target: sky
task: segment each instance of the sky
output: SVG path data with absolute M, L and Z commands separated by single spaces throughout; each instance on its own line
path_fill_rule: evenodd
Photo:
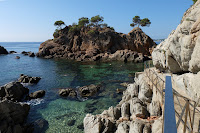
M 193 4 L 192 0 L 0 0 L 0 42 L 41 42 L 53 38 L 53 33 L 57 27 L 53 26 L 55 21 L 60 20 L 64 21 L 66 25 L 70 25 L 74 22 L 78 22 L 78 18 L 85 17 L 91 18 L 93 16 L 99 15 L 104 17 L 104 22 L 108 24 L 109 26 L 114 27 L 115 31 L 127 34 L 133 29 L 130 25 L 133 17 L 137 15 L 143 18 L 149 18 L 151 22 L 150 27 L 142 27 L 142 30 L 153 39 L 161 39 L 165 38 L 178 26 L 185 11 Z

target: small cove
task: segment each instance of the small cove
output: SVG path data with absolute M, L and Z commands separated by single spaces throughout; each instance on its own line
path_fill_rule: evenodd
M 39 119 L 45 119 L 48 123 L 42 132 L 48 132 L 46 133 L 54 132 L 67 133 L 65 132 L 74 133 L 84 132 L 76 127 L 81 124 L 84 118 L 87 113 L 97 114 L 102 112 L 103 110 L 107 109 L 111 106 L 115 106 L 121 99 L 121 95 L 116 93 L 116 88 L 127 89 L 119 84 L 125 82 L 133 82 L 135 72 L 143 70 L 143 63 L 139 63 L 137 64 L 133 63 L 113 62 L 103 63 L 95 62 L 85 63 L 81 62 L 77 62 L 61 59 L 51 59 L 33 58 L 19 54 L 23 51 L 30 51 L 37 52 L 39 47 L 40 43 L 0 43 L 3 46 L 9 51 L 13 50 L 19 53 L 15 54 L 3 55 L 0 58 L 1 65 L 0 66 L 0 75 L 4 75 L 0 79 L 0 85 L 3 85 L 9 82 L 14 81 L 18 79 L 21 73 L 32 76 L 38 76 L 42 78 L 38 84 L 34 85 L 26 86 L 30 89 L 30 93 L 41 89 L 46 91 L 46 94 L 44 98 L 31 101 L 27 102 L 31 104 L 31 109 L 28 118 L 27 122 L 32 122 Z M 73 99 L 63 98 L 58 95 L 58 90 L 61 88 L 76 88 L 79 86 L 89 85 L 92 84 L 101 84 L 102 88 L 97 96 L 90 98 L 86 100 L 82 99 Z M 71 120 L 75 120 L 74 126 L 68 126 L 67 123 Z M 20 56 L 21 58 L 19 60 L 15 59 L 15 56 Z

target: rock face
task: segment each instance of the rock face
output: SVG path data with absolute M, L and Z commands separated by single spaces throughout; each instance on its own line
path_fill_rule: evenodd
M 147 133 L 151 133 L 151 126 L 153 125 L 154 121 L 149 119 L 152 117 L 160 117 L 162 112 L 161 109 L 160 104 L 156 102 L 158 101 L 152 100 L 153 95 L 151 90 L 147 83 L 145 81 L 145 75 L 142 73 L 135 78 L 135 82 L 134 84 L 130 84 L 127 86 L 127 90 L 123 92 L 123 96 L 122 99 L 116 107 L 111 107 L 107 110 L 104 110 L 101 114 L 95 115 L 87 114 L 85 118 L 84 119 L 84 131 L 87 133 L 100 133 L 104 132 L 111 133 L 109 132 L 124 133 L 140 133 L 144 132 Z
M 186 11 L 182 19 L 181 24 L 179 24 L 175 31 L 174 31 L 169 35 L 167 39 L 157 46 L 153 51 L 152 55 L 154 66 L 162 71 L 163 71 L 167 70 L 173 73 L 188 72 L 197 73 L 200 69 L 200 39 L 200 1 L 197 1 L 193 6 Z
M 34 83 L 38 83 L 39 82 L 41 78 L 39 77 L 32 77 L 22 74 L 21 74 L 19 79 L 18 80 L 19 82 L 24 83 L 32 83 L 30 84 Z
M 148 36 L 139 28 L 134 28 L 128 35 L 124 34 L 118 33 L 113 30 L 109 28 L 83 28 L 79 31 L 73 32 L 68 31 L 72 26 L 67 26 L 62 30 L 60 31 L 58 37 L 52 40 L 48 40 L 40 45 L 39 51 L 36 55 L 40 57 L 51 58 L 59 58 L 74 59 L 78 61 L 94 61 L 101 60 L 105 61 L 114 60 L 121 60 L 132 61 L 136 58 L 139 57 L 138 53 L 142 53 L 142 55 L 151 55 L 152 48 L 156 46 L 155 42 Z M 90 31 L 94 31 L 94 34 L 90 35 Z
M 30 106 L 26 104 L 15 103 L 11 101 L 0 101 L 0 132 L 5 133 L 26 133 L 26 126 L 24 126 L 24 122 L 27 116 L 30 109 Z
M 0 54 L 8 54 L 8 52 L 4 47 L 0 46 Z
M 28 95 L 29 89 L 24 87 L 21 83 L 17 82 L 12 82 L 5 85 L 0 87 L 0 99 L 6 99 L 14 101 L 20 101 L 27 93 Z

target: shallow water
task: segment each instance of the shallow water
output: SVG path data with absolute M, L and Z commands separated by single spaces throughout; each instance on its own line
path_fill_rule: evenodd
M 30 93 L 40 89 L 45 90 L 46 94 L 44 98 L 30 101 L 26 103 L 31 104 L 31 109 L 28 118 L 27 122 L 32 122 L 36 120 L 42 118 L 49 122 L 41 132 L 45 132 L 50 133 L 54 132 L 65 133 L 79 133 L 84 132 L 76 127 L 83 122 L 83 119 L 87 113 L 95 114 L 100 113 L 111 106 L 115 106 L 121 99 L 121 95 L 116 93 L 117 88 L 125 89 L 125 87 L 120 86 L 120 83 L 127 82 L 133 82 L 134 74 L 135 72 L 143 70 L 143 64 L 141 63 L 138 64 L 130 63 L 117 62 L 103 63 L 94 62 L 90 63 L 83 63 L 60 59 L 50 59 L 34 58 L 26 56 L 20 54 L 20 52 L 25 51 L 30 51 L 37 52 L 40 43 L 0 43 L 0 45 L 4 46 L 8 51 L 13 50 L 18 52 L 17 54 L 1 55 L 0 58 L 0 74 L 1 76 L 0 81 L 0 85 L 3 85 L 11 81 L 17 80 L 17 79 L 21 73 L 32 76 L 38 76 L 42 78 L 38 84 L 34 85 L 29 85 Z M 102 87 L 98 95 L 93 97 L 86 100 L 82 99 L 75 99 L 61 98 L 58 94 L 58 90 L 61 88 L 67 88 L 69 87 L 76 88 L 79 86 L 89 85 L 92 84 L 101 84 Z M 68 126 L 67 124 L 69 120 L 76 120 L 74 126 Z M 20 56 L 20 59 L 15 59 L 15 56 Z

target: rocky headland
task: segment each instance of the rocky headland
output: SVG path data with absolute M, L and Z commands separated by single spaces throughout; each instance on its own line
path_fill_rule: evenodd
M 200 80 L 200 58 L 199 50 L 200 42 L 200 0 L 199 0 L 185 12 L 181 22 L 178 26 L 176 30 L 172 31 L 168 38 L 166 39 L 154 49 L 152 53 L 152 57 L 153 63 L 155 67 L 155 73 L 163 78 L 167 75 L 171 75 L 172 79 L 172 85 L 175 90 L 180 94 L 186 97 L 195 101 L 199 106 L 200 94 L 199 90 L 200 86 L 199 78 Z M 123 94 L 122 99 L 117 106 L 111 107 L 100 114 L 96 115 L 87 114 L 84 120 L 84 131 L 87 133 L 101 133 L 105 132 L 126 133 L 151 133 L 149 132 L 158 133 L 162 133 L 162 122 L 163 120 L 162 107 L 160 104 L 161 97 L 158 92 L 151 88 L 149 83 L 144 72 L 136 75 L 135 83 L 128 85 L 127 90 Z M 196 115 L 197 122 L 194 126 L 198 129 L 199 115 Z M 183 128 L 178 128 L 178 132 L 182 132 Z
M 38 57 L 51 58 L 59 58 L 72 59 L 78 61 L 97 61 L 99 60 L 104 61 L 108 61 L 117 60 L 124 61 L 143 62 L 144 60 L 148 60 L 154 47 L 156 46 L 156 43 L 138 27 L 133 29 L 132 31 L 127 34 L 118 33 L 113 30 L 114 29 L 108 28 L 88 27 L 84 27 L 77 31 L 72 31 L 69 29 L 73 26 L 66 26 L 65 28 L 60 30 L 54 38 L 54 39 L 43 42 L 40 46 L 39 51 L 37 54 Z

